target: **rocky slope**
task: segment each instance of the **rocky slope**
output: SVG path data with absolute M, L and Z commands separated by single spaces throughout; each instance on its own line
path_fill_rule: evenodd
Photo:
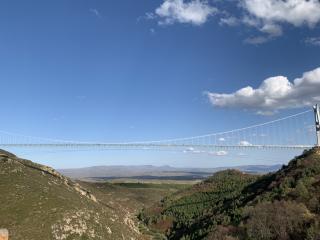
M 136 226 L 133 220 L 129 219 L 127 213 L 101 202 L 92 194 L 80 185 L 61 175 L 52 168 L 21 159 L 10 153 L 0 150 L 0 201 L 1 205 L 0 212 L 0 228 L 5 228 L 9 230 L 11 240 L 38 240 L 51 239 L 56 240 L 79 239 L 83 240 L 88 239 L 143 239 Z

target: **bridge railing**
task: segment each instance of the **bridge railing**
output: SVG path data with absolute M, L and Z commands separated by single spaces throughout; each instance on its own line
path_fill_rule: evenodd
M 0 131 L 0 148 L 45 148 L 68 149 L 83 149 L 87 148 L 94 149 L 157 149 L 161 148 L 164 149 L 179 148 L 183 149 L 198 148 L 243 148 L 250 149 L 254 148 L 259 149 L 265 148 L 300 149 L 305 149 L 310 148 L 316 145 L 316 139 L 314 118 L 319 121 L 319 107 L 314 110 L 314 117 L 311 109 L 306 111 L 295 114 L 278 119 L 237 129 L 215 133 L 190 137 L 150 141 L 119 142 L 92 142 L 55 139 L 21 135 L 3 131 Z

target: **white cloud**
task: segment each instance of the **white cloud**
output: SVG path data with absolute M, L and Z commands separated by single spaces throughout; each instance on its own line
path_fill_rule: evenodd
M 227 17 L 224 17 L 220 18 L 220 22 L 218 23 L 222 26 L 224 25 L 231 26 L 235 26 L 239 25 L 240 22 L 238 21 L 240 20 L 235 17 L 231 16 Z
M 243 140 L 239 142 L 239 145 L 242 146 L 252 146 L 252 144 L 250 142 Z
M 185 148 L 184 152 L 193 152 L 195 149 L 192 147 L 190 147 L 186 149 Z
M 309 45 L 320 46 L 320 37 L 310 37 L 312 38 L 307 38 L 305 41 L 305 43 Z
M 276 24 L 270 23 L 266 23 L 268 24 L 264 24 L 260 29 L 261 32 L 266 33 L 270 36 L 272 37 L 276 37 L 282 35 L 282 30 L 281 26 L 280 26 Z
M 95 8 L 92 8 L 88 10 L 96 16 L 99 17 L 101 17 L 101 16 L 100 12 L 96 9 Z
M 260 31 L 266 35 L 260 36 L 250 37 L 244 40 L 245 43 L 256 45 L 265 43 L 275 38 L 276 37 L 281 36 L 283 32 L 281 26 L 273 23 L 269 23 L 261 24 L 261 22 L 255 19 L 247 16 L 243 18 L 243 23 L 248 26 L 256 28 Z
M 223 150 L 219 151 L 217 151 L 216 154 L 218 156 L 224 156 L 228 154 L 228 152 Z
M 274 114 L 277 110 L 302 107 L 311 106 L 316 102 L 320 102 L 320 67 L 311 71 L 303 73 L 302 77 L 294 79 L 294 81 L 290 82 L 287 77 L 279 76 L 272 77 L 265 79 L 259 87 L 255 89 L 249 85 L 232 93 L 216 93 L 208 92 L 207 95 L 210 101 L 215 107 L 230 108 L 238 108 L 252 110 L 259 114 Z
M 224 139 L 226 138 L 221 137 L 218 139 L 218 140 L 222 142 L 227 140 Z
M 209 152 L 210 155 L 220 156 L 224 156 L 228 155 L 228 152 L 223 150 L 219 150 L 221 151 Z
M 259 27 L 261 24 L 259 20 L 253 17 L 246 15 L 245 14 L 242 18 L 242 22 L 246 25 L 252 27 L 254 27 L 259 28 Z
M 145 18 L 148 19 L 155 19 L 156 17 L 157 16 L 153 13 L 152 13 L 149 12 L 145 14 Z
M 256 45 L 262 44 L 268 42 L 271 38 L 263 36 L 258 36 L 256 37 L 250 37 L 244 40 L 245 43 Z
M 241 25 L 256 29 L 262 34 L 255 36 L 247 37 L 244 42 L 250 44 L 262 44 L 282 35 L 285 27 L 289 25 L 296 27 L 302 27 L 313 28 L 320 23 L 320 0 L 235 0 L 231 1 L 241 11 L 236 11 L 236 14 L 230 14 L 229 9 L 227 9 L 225 4 L 222 4 L 223 1 L 195 0 L 163 0 L 162 4 L 154 11 L 147 13 L 143 18 L 149 20 L 155 20 L 161 25 L 167 25 L 177 23 L 186 23 L 196 25 L 201 25 L 208 21 L 209 17 L 215 14 L 219 16 L 218 23 L 222 26 L 229 26 L 233 27 Z M 310 39 L 306 40 L 307 44 L 320 45 L 318 38 Z
M 243 0 L 242 5 L 248 12 L 250 14 L 256 18 L 263 21 L 265 24 L 284 23 L 288 23 L 293 25 L 297 27 L 304 25 L 308 25 L 310 27 L 314 27 L 320 20 L 320 4 L 318 0 L 255 0 Z
M 246 10 L 247 14 L 244 16 L 243 21 L 247 25 L 256 27 L 262 32 L 274 37 L 282 35 L 282 23 L 290 24 L 296 27 L 300 27 L 305 25 L 311 28 L 317 25 L 320 21 L 320 4 L 318 0 L 250 0 L 241 0 L 241 6 Z
M 199 25 L 203 24 L 207 21 L 208 17 L 212 15 L 218 11 L 217 9 L 209 5 L 207 1 L 201 0 L 194 0 L 187 2 L 183 0 L 165 0 L 160 7 L 155 10 L 155 14 L 160 18 L 159 24 L 172 24 L 176 22 L 183 23 L 190 23 L 194 25 Z
M 186 149 L 182 152 L 185 153 L 195 153 L 193 154 L 205 153 L 205 151 L 199 150 L 192 147 Z
M 219 156 L 223 156 L 228 155 L 228 152 L 223 150 L 217 151 L 207 151 L 196 149 L 192 147 L 186 149 L 182 152 L 184 153 L 199 154 L 205 154 Z

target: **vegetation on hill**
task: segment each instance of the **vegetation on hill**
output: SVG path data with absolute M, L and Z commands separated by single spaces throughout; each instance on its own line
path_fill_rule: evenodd
M 132 214 L 134 219 L 141 208 L 145 207 L 149 207 L 161 200 L 165 196 L 169 195 L 177 191 L 177 190 L 186 188 L 191 185 L 189 184 L 157 183 L 120 183 L 98 182 L 80 182 L 80 184 L 94 194 L 101 203 L 110 205 L 115 209 L 123 208 L 127 213 Z
M 78 184 L 61 175 L 51 168 L 18 158 L 13 155 L 0 150 L 0 201 L 1 205 L 0 212 L 0 228 L 4 228 L 8 229 L 12 240 L 44 240 L 51 239 L 55 240 L 118 239 L 144 239 L 139 232 L 138 228 L 127 213 L 121 206 L 115 208 L 110 205 L 103 203 L 91 193 Z
M 183 239 L 242 240 L 282 240 L 291 239 L 296 240 L 305 239 L 313 240 L 320 239 L 320 156 L 319 149 L 312 149 L 297 157 L 277 172 L 265 175 L 251 175 L 235 170 L 227 170 L 219 172 L 200 183 L 194 185 L 173 183 L 167 184 L 130 182 L 120 183 L 102 183 L 74 182 L 49 167 L 18 158 L 12 154 L 0 150 L 0 202 L 3 207 L 0 210 L 0 227 L 9 229 L 11 239 L 37 240 L 50 239 L 57 240 L 84 239 L 150 239 L 143 232 L 153 233 L 156 239 Z M 143 224 L 139 227 L 134 216 L 135 212 Z
M 124 239 L 137 240 L 150 239 L 150 235 L 144 235 L 144 227 L 140 228 L 136 215 L 141 207 L 149 207 L 163 198 L 163 197 L 190 186 L 190 184 L 183 184 L 172 181 L 165 183 L 121 182 L 112 183 L 104 182 L 75 182 L 57 172 L 52 168 L 19 158 L 8 152 L 0 150 L 0 201 L 1 205 L 0 212 L 0 228 L 8 228 L 11 240 L 69 240 Z
M 221 240 L 244 239 L 259 240 L 292 239 L 296 240 L 305 239 L 315 240 L 320 238 L 320 154 L 318 149 L 312 149 L 297 157 L 277 172 L 262 176 L 255 176 L 232 170 L 223 171 L 218 173 L 201 183 L 175 193 L 163 199 L 157 204 L 149 208 L 143 209 L 139 214 L 139 219 L 146 224 L 151 231 L 161 233 L 164 239 L 208 239 Z

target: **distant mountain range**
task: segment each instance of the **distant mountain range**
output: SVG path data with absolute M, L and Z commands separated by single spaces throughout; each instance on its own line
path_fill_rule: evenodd
M 65 169 L 59 169 L 58 171 L 62 174 L 74 179 L 94 179 L 98 178 L 107 179 L 126 178 L 145 179 L 159 179 L 182 180 L 188 180 L 203 179 L 210 176 L 214 173 L 222 170 L 231 169 L 235 169 L 243 172 L 250 173 L 262 174 L 276 171 L 281 168 L 282 165 L 247 165 L 230 167 L 208 168 L 179 168 L 168 166 L 161 166 L 143 165 L 138 166 L 96 166 L 83 168 Z

